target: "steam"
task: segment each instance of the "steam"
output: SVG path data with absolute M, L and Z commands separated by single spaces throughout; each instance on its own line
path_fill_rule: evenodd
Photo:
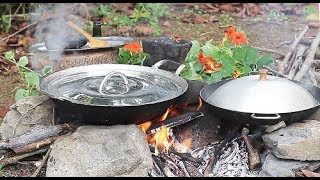
M 79 11 L 83 10 L 87 10 L 86 4 L 80 3 L 70 3 L 66 4 L 62 3 L 50 3 L 46 4 L 42 4 L 30 14 L 36 14 L 30 17 L 31 23 L 37 21 L 37 25 L 35 29 L 34 37 L 36 38 L 38 43 L 46 43 L 45 46 L 54 51 L 45 51 L 47 49 L 43 48 L 45 54 L 37 52 L 35 52 L 33 56 L 29 57 L 31 62 L 35 68 L 42 68 L 44 59 L 45 57 L 46 64 L 54 67 L 57 63 L 64 55 L 64 50 L 67 45 L 66 35 L 72 33 L 74 38 L 82 38 L 82 35 L 77 32 L 71 28 L 65 23 L 68 21 L 72 21 L 82 28 L 86 26 L 86 19 L 87 13 L 84 18 L 84 13 Z

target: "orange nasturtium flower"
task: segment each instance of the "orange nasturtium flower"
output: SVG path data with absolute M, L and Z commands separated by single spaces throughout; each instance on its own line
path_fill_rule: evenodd
M 140 42 L 134 42 L 126 44 L 123 48 L 126 50 L 128 50 L 132 52 L 133 53 L 142 53 L 143 51 L 143 50 L 142 46 Z
M 229 27 L 227 30 L 226 37 L 229 38 L 233 38 L 234 33 L 236 32 L 236 28 L 234 27 Z
M 239 77 L 241 74 L 242 73 L 238 70 L 236 70 L 232 73 L 232 77 L 235 78 Z
M 232 43 L 236 45 L 241 45 L 247 42 L 247 38 L 245 34 L 240 32 L 235 32 L 233 35 L 232 39 Z
M 205 67 L 205 71 L 206 73 L 210 73 L 215 72 L 220 70 L 222 66 L 222 64 L 218 64 L 217 65 L 216 60 L 215 61 L 212 57 L 208 56 L 206 56 L 202 53 L 204 52 L 200 52 L 200 53 L 198 57 L 199 62 Z

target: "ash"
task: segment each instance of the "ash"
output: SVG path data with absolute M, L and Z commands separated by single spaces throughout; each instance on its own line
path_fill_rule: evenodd
M 172 177 L 186 177 L 195 176 L 199 177 L 203 176 L 208 177 L 258 177 L 259 170 L 253 171 L 249 169 L 248 160 L 248 154 L 245 142 L 239 139 L 234 139 L 226 144 L 222 151 L 221 155 L 219 156 L 217 161 L 210 166 L 210 155 L 217 156 L 217 149 L 222 146 L 218 143 L 212 144 L 192 150 L 189 149 L 188 153 L 194 158 L 201 160 L 201 165 L 194 163 L 193 162 L 195 169 L 193 170 L 197 171 L 196 175 L 186 168 L 186 160 L 183 159 L 175 154 L 170 153 L 168 154 L 162 154 L 158 156 L 161 159 L 165 159 L 164 166 L 160 167 L 155 163 L 153 170 L 149 174 L 149 176 L 154 177 L 163 177 L 167 176 Z

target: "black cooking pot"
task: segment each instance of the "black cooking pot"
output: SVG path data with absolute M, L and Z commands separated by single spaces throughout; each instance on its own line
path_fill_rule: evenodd
M 210 109 L 210 112 L 224 121 L 234 122 L 238 124 L 247 124 L 260 125 L 275 124 L 281 121 L 285 121 L 287 124 L 303 120 L 315 113 L 319 107 L 320 97 L 320 89 L 319 87 L 297 81 L 293 81 L 275 76 L 267 76 L 267 70 L 261 69 L 258 75 L 252 75 L 230 80 L 225 80 L 205 86 L 200 92 L 200 96 L 202 99 L 206 108 Z
M 57 111 L 73 115 L 85 124 L 105 125 L 126 124 L 140 124 L 152 120 L 165 112 L 180 96 L 184 94 L 188 87 L 188 83 L 177 74 L 182 70 L 183 66 L 177 69 L 176 74 L 157 68 L 162 62 L 160 62 L 151 67 L 139 66 L 135 65 L 113 64 L 102 64 L 74 67 L 56 72 L 42 79 L 40 86 L 41 92 L 55 100 Z

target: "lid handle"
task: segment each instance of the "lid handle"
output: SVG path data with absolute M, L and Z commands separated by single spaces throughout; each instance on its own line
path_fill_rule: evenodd
M 103 85 L 113 76 L 120 76 L 124 82 L 124 86 L 125 85 L 123 89 L 125 89 L 121 92 L 117 93 L 117 95 L 124 94 L 128 92 L 129 90 L 129 82 L 127 78 L 123 73 L 119 72 L 111 72 L 105 76 L 101 83 L 99 87 L 99 93 L 107 95 L 109 93 L 104 93 L 103 90 Z M 105 89 L 106 92 L 108 92 L 109 87 L 108 85 Z M 113 92 L 112 94 L 114 94 Z
M 258 71 L 260 76 L 259 79 L 260 80 L 267 80 L 267 78 L 268 70 L 266 69 L 259 69 L 259 71 Z

